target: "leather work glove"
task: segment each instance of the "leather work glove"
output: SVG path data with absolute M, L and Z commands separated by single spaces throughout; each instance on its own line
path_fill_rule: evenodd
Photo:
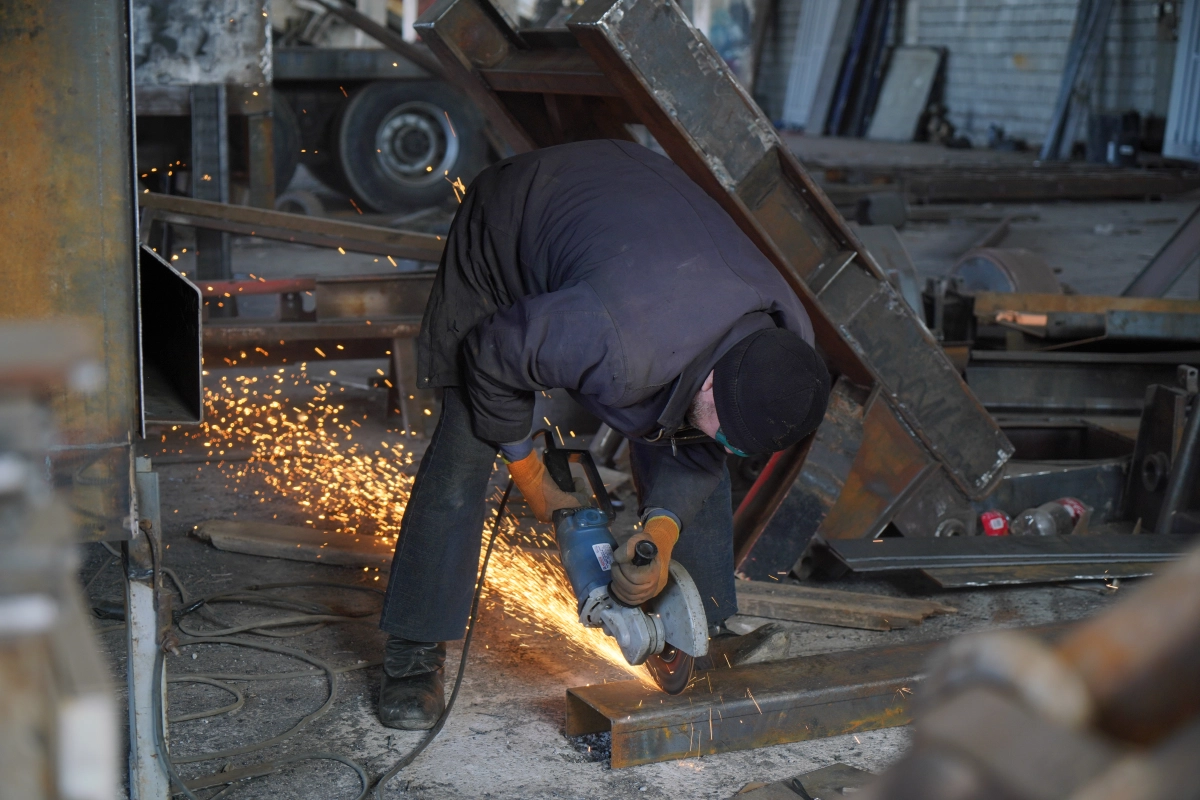
M 618 600 L 632 606 L 640 605 L 661 593 L 668 582 L 671 553 L 679 537 L 680 528 L 674 518 L 668 515 L 658 515 L 647 518 L 642 529 L 620 546 L 614 554 L 610 591 Z M 632 564 L 637 543 L 649 540 L 658 547 L 658 554 L 647 564 L 638 567 Z
M 547 471 L 538 452 L 534 450 L 519 461 L 508 463 L 508 469 L 515 485 L 519 488 L 537 519 L 542 522 L 551 522 L 554 511 L 565 508 L 580 508 L 583 504 L 576 495 L 561 490 Z

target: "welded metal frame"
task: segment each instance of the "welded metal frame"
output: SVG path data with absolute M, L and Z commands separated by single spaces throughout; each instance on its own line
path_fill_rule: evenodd
M 897 435 L 919 456 L 923 470 L 943 471 L 967 498 L 982 498 L 993 489 L 1013 449 L 921 323 L 717 54 L 675 3 L 663 0 L 590 0 L 574 12 L 565 30 L 518 31 L 489 3 L 476 0 L 439 0 L 416 24 L 423 39 L 446 66 L 447 72 L 477 103 L 515 152 L 572 141 L 597 138 L 634 139 L 629 124 L 644 125 L 670 157 L 721 205 L 776 266 L 811 313 L 819 344 L 838 374 L 878 392 L 870 425 L 865 423 L 860 458 L 880 450 L 876 434 L 890 441 Z M 808 450 L 802 445 L 772 465 L 770 486 L 760 484 L 739 520 L 737 537 L 745 554 L 793 485 L 780 477 L 798 475 Z M 884 471 L 858 474 L 853 486 L 868 486 L 894 472 L 895 461 L 864 458 L 862 468 Z M 864 529 L 878 529 L 887 519 L 867 519 Z M 861 498 L 849 495 L 841 505 L 858 506 Z M 839 494 L 828 497 L 836 512 Z M 889 504 L 873 506 L 886 516 Z

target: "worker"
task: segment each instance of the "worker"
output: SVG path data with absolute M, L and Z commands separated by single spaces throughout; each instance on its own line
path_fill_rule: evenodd
M 628 438 L 641 527 L 615 551 L 610 591 L 622 602 L 639 605 L 663 590 L 672 557 L 692 575 L 704 602 L 711 634 L 735 611 L 731 486 L 726 456 L 760 456 L 792 446 L 814 430 L 824 416 L 830 385 L 828 369 L 814 348 L 812 323 L 789 284 L 718 203 L 666 158 L 630 141 L 596 140 L 556 146 L 503 159 L 474 179 L 452 223 L 417 342 L 419 386 L 443 390 L 440 418 L 417 472 L 404 516 L 381 615 L 386 640 L 379 714 L 384 726 L 412 730 L 432 728 L 444 708 L 445 641 L 463 637 L 478 569 L 488 486 L 498 453 L 535 517 L 546 523 L 556 509 L 579 507 L 579 498 L 561 490 L 549 477 L 531 440 L 536 392 L 563 388 L 584 408 Z M 632 565 L 633 547 L 646 538 L 657 544 L 658 555 L 649 565 Z

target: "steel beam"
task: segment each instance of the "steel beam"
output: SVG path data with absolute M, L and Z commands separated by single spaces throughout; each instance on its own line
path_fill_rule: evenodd
M 672 697 L 635 680 L 567 689 L 566 731 L 569 736 L 612 731 L 612 768 L 616 768 L 820 738 L 908 724 L 911 719 L 909 699 L 923 679 L 924 663 L 940 642 L 862 649 L 700 672 L 685 692 Z
M 826 541 L 821 544 L 839 561 L 857 573 L 887 572 L 914 569 L 1035 566 L 1040 565 L 1069 565 L 1121 563 L 1159 563 L 1177 560 L 1191 541 L 1191 537 L 1170 535 L 1153 536 L 1099 535 L 1036 536 L 915 538 L 896 537 L 874 540 L 848 540 Z
M 323 247 L 437 263 L 440 259 L 444 244 L 440 236 L 289 213 L 160 194 L 144 193 L 137 197 L 143 210 L 142 231 L 147 237 L 151 222 L 155 221 Z
M 1122 297 L 1163 297 L 1200 255 L 1200 204 L 1195 209 L 1147 264 L 1121 293 Z

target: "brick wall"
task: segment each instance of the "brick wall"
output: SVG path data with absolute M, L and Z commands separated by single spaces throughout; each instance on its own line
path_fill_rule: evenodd
M 909 0 L 907 26 L 911 43 L 943 46 L 949 49 L 946 96 L 952 122 L 973 139 L 982 142 L 991 123 L 1003 125 L 1009 135 L 1025 138 L 1037 146 L 1045 135 L 1057 95 L 1078 3 L 1073 0 Z M 1115 0 L 1096 96 L 1102 111 L 1164 112 L 1158 87 L 1159 65 L 1155 0 Z

